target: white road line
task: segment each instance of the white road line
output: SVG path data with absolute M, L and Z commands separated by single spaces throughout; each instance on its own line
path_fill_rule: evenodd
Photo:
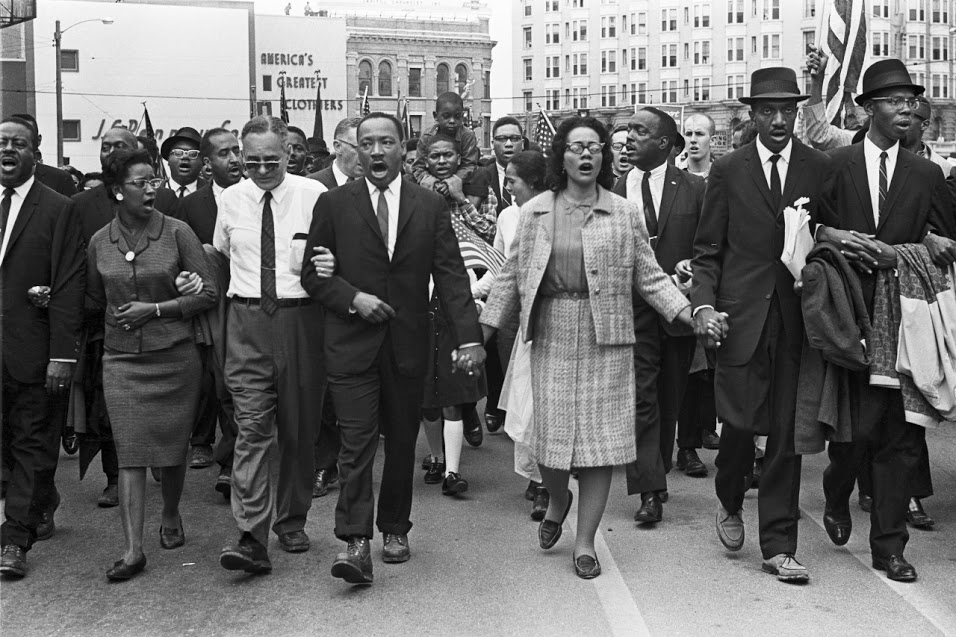
M 913 607 L 916 611 L 930 622 L 944 635 L 948 637 L 956 637 L 956 614 L 952 607 L 943 604 L 938 600 L 924 593 L 925 589 L 919 582 L 913 583 L 906 583 L 896 582 L 887 578 L 883 573 L 872 568 L 872 559 L 868 546 L 847 546 L 843 547 L 871 572 L 876 577 Z M 823 512 L 821 508 L 811 510 L 805 507 L 800 507 L 803 514 L 813 520 L 819 527 L 825 531 L 825 527 L 822 520 Z
M 590 581 L 594 588 L 614 637 L 650 637 L 651 634 L 637 605 L 614 559 L 602 533 L 599 528 L 595 538 L 595 550 L 603 572 L 600 576 Z M 578 491 L 576 484 L 571 484 L 571 489 L 576 495 L 565 524 L 564 533 L 573 541 L 577 524 Z M 576 483 L 575 479 L 570 482 Z

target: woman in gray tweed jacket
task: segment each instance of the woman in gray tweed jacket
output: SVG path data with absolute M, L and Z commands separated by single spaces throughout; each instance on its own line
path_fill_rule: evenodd
M 633 357 L 634 334 L 632 296 L 636 289 L 666 320 L 692 323 L 689 302 L 661 270 L 651 248 L 642 212 L 632 203 L 611 193 L 612 159 L 607 130 L 593 117 L 574 117 L 562 123 L 554 136 L 551 159 L 555 184 L 553 190 L 536 197 L 521 207 L 519 226 L 510 257 L 492 291 L 480 319 L 487 339 L 516 312 L 520 312 L 520 337 L 531 342 L 532 387 L 535 410 L 534 448 L 545 486 L 551 494 L 550 507 L 539 528 L 539 545 L 547 550 L 556 544 L 573 498 L 567 486 L 571 469 L 578 471 L 580 498 L 573 564 L 579 577 L 589 579 L 601 574 L 593 543 L 609 495 L 613 466 L 635 461 L 635 383 Z

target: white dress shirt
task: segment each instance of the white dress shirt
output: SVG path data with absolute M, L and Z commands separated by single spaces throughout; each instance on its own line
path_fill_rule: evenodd
M 174 180 L 171 180 L 171 190 L 176 194 L 177 198 L 181 198 L 179 196 L 180 188 L 185 187 L 185 191 L 182 196 L 183 197 L 187 196 L 197 191 L 199 185 L 199 181 L 197 180 L 189 184 L 184 185 L 180 184 Z
M 349 176 L 344 173 L 337 165 L 337 161 L 333 161 L 332 166 L 332 172 L 337 186 L 341 186 L 348 182 Z
M 384 191 L 385 199 L 389 209 L 388 224 L 388 237 L 387 246 L 388 256 L 391 261 L 395 249 L 398 221 L 399 207 L 402 179 L 401 173 L 388 186 Z M 366 183 L 370 196 L 373 213 L 377 213 L 380 190 L 370 181 L 366 179 Z
M 497 173 L 499 185 L 499 191 L 503 200 L 506 195 L 506 167 L 496 162 Z M 512 196 L 509 193 L 508 196 Z
M 649 184 L 653 201 L 655 214 L 659 217 L 661 203 L 666 171 L 668 164 L 666 162 L 650 170 L 650 175 Z M 644 206 L 642 191 L 642 184 L 645 172 L 635 166 L 627 174 L 626 191 L 627 199 L 637 204 L 643 212 Z
M 228 295 L 252 298 L 261 298 L 261 240 L 262 212 L 265 192 L 249 179 L 228 188 L 221 194 L 213 241 L 214 247 L 229 258 L 231 277 Z M 309 234 L 314 206 L 320 194 L 327 191 L 327 187 L 315 180 L 287 174 L 281 184 L 272 190 L 272 208 L 275 235 L 276 290 L 278 299 L 293 298 L 304 298 L 308 295 L 301 285 L 299 271 L 302 263 L 292 263 L 292 239 L 295 234 Z
M 5 256 L 15 223 L 27 195 L 35 182 L 35 178 L 31 175 L 24 183 L 14 189 L 14 193 L 11 197 L 11 205 L 7 225 L 4 231 L 2 246 L 0 246 L 0 268 L 2 268 L 2 261 Z M 2 194 L 6 187 L 0 186 L 0 198 L 2 198 Z
M 864 137 L 863 146 L 868 185 L 875 227 L 879 225 L 879 185 L 880 155 L 884 151 L 874 144 L 868 135 Z M 900 145 L 898 141 L 886 150 L 887 156 L 886 164 L 887 176 L 887 189 L 892 182 L 898 157 Z
M 512 252 L 513 242 L 517 232 L 520 216 L 520 208 L 517 204 L 514 204 L 502 210 L 498 217 L 494 246 L 498 250 L 504 254 L 506 258 L 510 257 Z
M 793 147 L 792 138 L 783 149 L 779 152 L 780 158 L 777 162 L 777 170 L 780 178 L 781 190 L 781 195 L 785 188 L 787 175 Z M 756 147 L 767 183 L 769 189 L 771 186 L 771 171 L 773 163 L 770 158 L 775 154 L 764 146 L 758 137 L 755 141 Z M 785 206 L 790 205 L 786 202 L 781 203 Z
M 221 195 L 225 188 L 221 187 L 214 180 L 211 187 L 214 198 L 218 210 L 220 205 L 220 201 Z

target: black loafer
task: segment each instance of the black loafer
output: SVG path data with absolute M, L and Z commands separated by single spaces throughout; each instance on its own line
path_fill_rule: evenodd
M 483 427 L 476 411 L 473 408 L 464 414 L 463 422 L 464 426 L 464 437 L 467 443 L 473 447 L 480 447 L 483 441 Z
M 845 505 L 838 508 L 831 506 L 828 501 L 825 506 L 823 519 L 826 532 L 833 543 L 838 546 L 842 546 L 846 544 L 851 536 L 852 528 L 852 519 L 849 514 L 848 505 Z M 845 513 L 836 513 L 837 510 L 845 511 Z
M 887 557 L 883 557 L 873 556 L 872 563 L 874 569 L 885 571 L 889 579 L 902 582 L 909 582 L 917 580 L 917 574 L 915 569 L 912 565 L 908 563 L 902 555 L 892 555 Z
M 568 500 L 566 508 L 560 521 L 552 521 L 545 519 L 540 523 L 538 531 L 539 543 L 542 548 L 547 550 L 553 547 L 561 537 L 563 528 L 563 524 L 569 513 L 573 500 L 573 494 L 569 489 L 568 494 Z
M 112 581 L 123 581 L 128 580 L 144 570 L 147 561 L 144 553 L 139 560 L 132 564 L 127 564 L 121 559 L 114 563 L 113 567 L 108 570 L 106 574 L 107 578 Z
M 504 423 L 504 418 L 503 414 L 491 412 L 485 412 L 485 424 L 489 433 L 495 433 L 500 430 Z
M 179 528 L 173 529 L 167 529 L 161 525 L 159 532 L 160 534 L 160 544 L 163 549 L 174 549 L 183 546 L 185 543 L 184 531 L 182 525 L 181 520 Z
M 539 521 L 543 520 L 546 514 L 550 501 L 550 496 L 546 488 L 542 486 L 536 488 L 536 493 L 531 512 L 531 516 L 532 520 Z
M 910 504 L 906 514 L 906 522 L 914 527 L 926 530 L 930 529 L 935 525 L 935 521 L 930 515 L 926 513 L 922 506 L 920 499 L 915 497 L 910 499 Z
M 573 562 L 577 576 L 582 579 L 593 579 L 601 574 L 601 567 L 599 562 L 595 556 L 586 555 L 582 555 L 577 557 L 573 557 Z

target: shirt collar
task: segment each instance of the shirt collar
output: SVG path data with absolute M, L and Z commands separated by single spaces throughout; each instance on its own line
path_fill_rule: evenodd
M 877 146 L 868 136 L 864 136 L 863 146 L 865 158 L 867 162 L 879 159 L 880 155 L 884 151 Z M 900 145 L 899 140 L 890 147 L 891 148 L 886 149 L 887 159 L 892 162 L 895 162 L 899 151 Z
M 389 183 L 386 189 L 387 190 L 396 196 L 400 196 L 402 177 L 401 173 L 399 173 L 392 182 Z M 374 200 L 378 187 L 366 178 L 366 184 L 371 198 Z
M 665 174 L 668 166 L 667 161 L 653 168 L 649 171 L 651 180 L 659 179 Z M 635 166 L 633 166 L 630 172 L 634 172 L 634 176 L 633 179 L 643 179 L 644 171 Z
M 25 199 L 27 195 L 35 182 L 35 178 L 32 174 L 23 184 L 14 188 L 14 192 L 22 199 Z M 0 192 L 6 188 L 0 188 Z
M 286 174 L 280 184 L 271 190 L 273 200 L 279 205 L 288 189 L 288 183 L 290 179 L 290 175 Z M 261 204 L 263 202 L 265 193 L 267 192 L 250 180 L 257 202 Z
M 339 167 L 336 160 L 332 164 L 332 169 L 333 175 L 337 185 L 341 185 L 347 182 L 349 178 Z
M 211 186 L 213 191 L 214 197 L 218 199 L 219 197 L 226 188 L 221 187 L 217 182 L 213 181 Z
M 785 163 L 789 165 L 793 146 L 792 138 L 788 140 L 787 145 L 778 153 L 774 153 L 765 147 L 758 137 L 755 141 L 757 151 L 760 158 L 761 164 L 768 162 L 773 154 L 779 154 Z

